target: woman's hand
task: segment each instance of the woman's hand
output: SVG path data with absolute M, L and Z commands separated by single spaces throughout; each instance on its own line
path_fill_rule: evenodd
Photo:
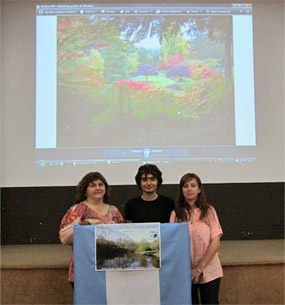
M 213 258 L 217 251 L 220 245 L 220 236 L 213 237 L 208 248 L 205 254 L 198 264 L 195 268 L 191 270 L 192 278 L 192 283 L 195 284 L 199 283 L 199 281 L 200 277 L 203 272 L 204 269 Z
M 79 224 L 82 225 L 91 225 L 104 224 L 104 222 L 102 220 L 98 219 L 87 219 L 83 221 Z
M 72 245 L 73 243 L 73 227 L 71 227 L 63 231 L 60 231 L 59 234 L 60 240 L 62 244 L 68 245 Z
M 202 275 L 202 271 L 201 273 L 197 268 L 197 267 L 191 270 L 191 275 L 192 283 L 194 284 L 198 284 L 199 282 L 200 276 Z

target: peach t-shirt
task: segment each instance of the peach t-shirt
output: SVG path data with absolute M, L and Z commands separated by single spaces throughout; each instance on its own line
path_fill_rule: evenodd
M 222 236 L 223 232 L 218 219 L 215 209 L 212 206 L 204 220 L 203 221 L 199 220 L 201 212 L 200 208 L 194 208 L 193 223 L 188 222 L 189 233 L 190 237 L 191 263 L 192 269 L 196 267 L 205 254 L 210 244 L 212 238 L 218 236 Z M 218 253 L 217 252 L 208 265 L 204 268 L 203 273 L 201 279 L 199 283 L 203 284 L 223 276 L 223 273 L 220 261 L 218 257 Z M 172 211 L 170 219 L 170 223 L 176 222 L 176 215 L 175 211 Z

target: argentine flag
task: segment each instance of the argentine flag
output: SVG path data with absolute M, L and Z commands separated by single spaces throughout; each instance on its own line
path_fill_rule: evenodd
M 187 223 L 181 224 L 160 224 L 161 250 L 161 268 L 156 270 L 101 271 L 95 271 L 95 226 L 74 226 L 74 234 L 73 238 L 74 248 L 74 304 L 111 305 L 191 305 L 191 277 L 190 254 L 190 245 L 188 227 Z

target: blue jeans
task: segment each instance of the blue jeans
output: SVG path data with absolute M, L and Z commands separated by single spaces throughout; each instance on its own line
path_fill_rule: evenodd
M 201 303 L 202 305 L 211 304 L 219 304 L 219 300 L 218 299 L 220 283 L 220 278 L 211 281 L 204 284 L 193 284 L 192 287 L 192 304 L 200 304 L 199 300 L 198 291 L 200 292 L 200 297 Z

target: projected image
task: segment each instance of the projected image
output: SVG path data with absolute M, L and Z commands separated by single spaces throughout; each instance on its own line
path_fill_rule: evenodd
M 141 15 L 137 16 L 86 15 L 82 16 L 57 16 L 57 147 L 79 147 L 167 145 L 235 145 L 234 87 L 232 45 L 232 16 L 208 16 L 204 15 L 192 16 Z

